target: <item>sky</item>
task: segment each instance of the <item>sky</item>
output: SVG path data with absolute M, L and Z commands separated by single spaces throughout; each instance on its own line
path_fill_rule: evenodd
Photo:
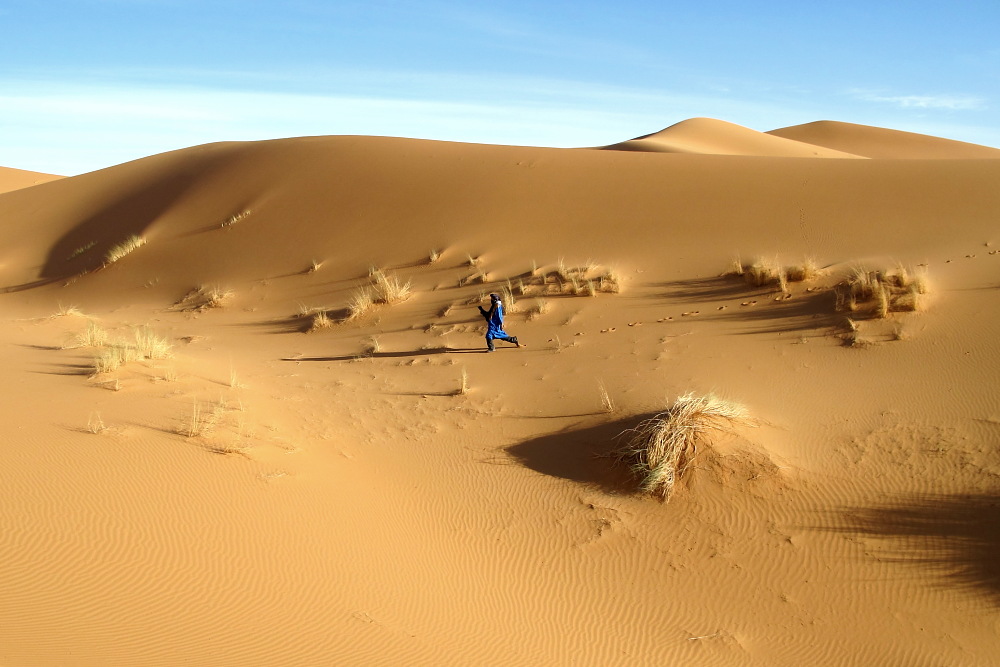
M 713 117 L 762 131 L 825 119 L 860 123 L 1000 147 L 1000 3 L 993 0 L 940 2 L 877 0 L 739 2 L 735 0 L 494 1 L 301 0 L 0 0 L 0 165 L 69 176 L 176 149 L 218 141 L 253 140 L 312 135 L 380 135 L 481 143 L 566 147 L 604 145 L 654 132 L 691 117 Z

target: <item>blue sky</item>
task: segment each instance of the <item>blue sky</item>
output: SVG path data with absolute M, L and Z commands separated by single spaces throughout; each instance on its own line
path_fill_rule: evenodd
M 613 2 L 431 1 L 205 0 L 0 0 L 0 165 L 70 175 L 169 150 L 215 141 L 344 134 L 387 135 L 474 142 L 553 146 L 602 145 L 653 132 L 691 116 L 715 117 L 763 131 L 823 119 L 876 125 L 1000 147 L 1000 2 L 854 2 L 659 2 L 624 0 Z

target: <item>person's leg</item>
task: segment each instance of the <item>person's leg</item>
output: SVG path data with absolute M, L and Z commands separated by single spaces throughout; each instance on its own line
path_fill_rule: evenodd
M 493 342 L 494 336 L 492 332 L 488 332 L 485 337 L 487 345 L 487 352 L 491 352 L 495 351 L 494 343 Z

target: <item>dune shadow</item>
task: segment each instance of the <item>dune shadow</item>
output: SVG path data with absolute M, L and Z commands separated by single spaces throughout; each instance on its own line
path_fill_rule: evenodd
M 626 466 L 616 466 L 612 453 L 618 445 L 618 436 L 625 430 L 633 427 L 646 417 L 638 416 L 583 428 L 572 427 L 550 434 L 528 440 L 505 448 L 506 452 L 520 464 L 541 474 L 568 480 L 612 494 L 631 494 L 638 491 L 639 485 Z
M 41 269 L 37 280 L 26 283 L 4 287 L 3 291 L 12 292 L 21 291 L 63 280 L 72 276 L 102 268 L 108 251 L 131 235 L 141 236 L 150 225 L 173 205 L 198 179 L 195 173 L 178 172 L 168 179 L 145 183 L 121 193 L 108 205 L 89 216 L 66 233 L 53 244 Z
M 446 354 L 481 354 L 486 352 L 485 348 L 455 348 L 444 346 L 431 348 L 406 351 L 361 353 L 349 355 L 314 357 L 292 357 L 282 358 L 281 361 L 302 362 L 324 362 L 353 361 L 357 359 L 394 359 Z M 498 347 L 498 351 L 503 348 Z
M 742 333 L 782 333 L 831 328 L 844 318 L 836 312 L 834 295 L 830 290 L 806 291 L 797 292 L 789 298 L 775 299 L 779 295 L 773 288 L 750 288 L 744 282 L 725 277 L 716 277 L 674 281 L 659 284 L 664 288 L 670 290 L 666 297 L 682 303 L 699 303 L 742 299 L 741 305 L 711 312 L 698 314 L 698 321 L 741 322 L 749 324 Z
M 672 281 L 658 284 L 658 287 L 669 290 L 668 296 L 673 300 L 684 302 L 695 302 L 729 300 L 744 297 L 751 293 L 755 295 L 765 293 L 759 288 L 750 291 L 744 282 L 720 276 L 711 278 L 702 278 Z
M 993 607 L 1000 607 L 1000 492 L 962 494 L 920 494 L 878 506 L 843 510 L 835 525 L 824 529 L 851 535 L 886 539 L 885 546 L 876 550 L 879 558 L 925 569 L 940 577 L 945 587 L 959 587 L 983 592 Z

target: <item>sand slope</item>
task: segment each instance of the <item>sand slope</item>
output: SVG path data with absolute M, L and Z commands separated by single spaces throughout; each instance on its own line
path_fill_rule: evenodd
M 54 175 L 5 167 L 0 167 L 0 193 L 2 193 L 43 183 L 58 179 L 63 177 Z
M 747 155 L 777 157 L 804 157 L 855 158 L 859 156 L 810 142 L 804 142 L 792 137 L 786 138 L 763 133 L 725 121 L 707 118 L 695 118 L 682 121 L 661 131 L 606 147 L 611 150 L 722 155 Z
M 1000 149 L 908 132 L 833 121 L 819 121 L 811 123 L 774 130 L 766 134 L 834 150 L 849 152 L 869 158 L 898 159 L 1000 159 Z
M 994 664 L 1000 659 L 998 550 L 1000 439 L 996 210 L 1000 210 L 1000 159 L 789 159 L 789 139 L 748 137 L 724 124 L 693 122 L 691 152 L 543 149 L 362 137 L 316 137 L 195 147 L 0 195 L 0 359 L 5 369 L 0 416 L 4 510 L 0 515 L 0 654 L 8 664 L 246 665 L 553 664 L 719 665 Z M 705 445 L 670 504 L 643 496 L 609 457 L 617 435 L 687 391 L 718 393 L 746 404 L 758 423 Z M 893 269 L 899 263 L 928 279 L 920 310 L 873 318 L 870 304 L 837 311 L 835 285 L 854 268 Z M 126 343 L 142 326 L 172 345 L 170 356 L 129 362 L 115 372 L 94 374 L 95 330 Z M 735 255 L 801 266 L 811 256 L 823 272 L 804 282 L 753 287 L 724 273 Z M 478 305 L 485 293 L 508 288 L 515 293 L 507 328 L 529 345 L 485 354 Z M 350 301 L 370 285 L 371 266 L 411 284 L 410 297 L 348 318 Z M 133 234 L 146 242 L 110 264 L 107 253 Z M 598 290 L 610 268 L 620 281 L 621 293 Z M 704 154 L 711 145 L 754 154 Z

